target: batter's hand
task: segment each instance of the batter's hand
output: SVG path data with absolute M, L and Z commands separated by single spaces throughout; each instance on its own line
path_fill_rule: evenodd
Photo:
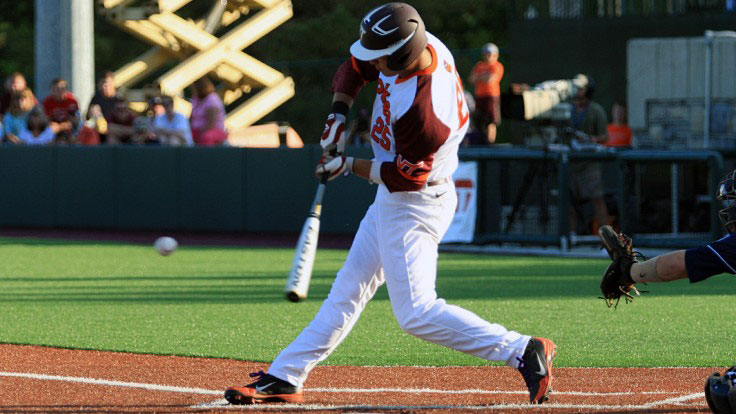
M 346 176 L 350 171 L 351 173 L 354 160 L 354 157 L 347 157 L 343 155 L 339 155 L 334 157 L 328 154 L 325 154 L 320 161 L 315 170 L 315 175 L 319 178 L 328 173 L 328 181 L 332 180 L 344 173 Z
M 343 154 L 346 142 L 345 131 L 346 116 L 338 113 L 331 113 L 327 119 L 323 133 L 321 137 L 320 143 L 325 153 L 333 151 Z

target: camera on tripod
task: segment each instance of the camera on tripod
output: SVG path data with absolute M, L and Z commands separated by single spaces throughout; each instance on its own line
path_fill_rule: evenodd
M 549 150 L 564 149 L 568 146 L 589 143 L 590 139 L 582 133 L 572 128 L 571 116 L 572 112 L 572 104 L 568 101 L 574 97 L 579 89 L 589 86 L 591 80 L 585 75 L 579 74 L 572 79 L 550 80 L 531 86 L 524 84 L 513 84 L 510 92 L 502 95 L 501 100 L 502 117 L 519 121 L 523 121 L 524 130 L 523 141 L 524 145 L 531 148 L 541 148 Z

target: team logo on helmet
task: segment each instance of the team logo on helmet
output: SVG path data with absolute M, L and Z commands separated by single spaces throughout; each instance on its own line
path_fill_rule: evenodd
M 394 32 L 394 31 L 398 30 L 398 26 L 393 28 L 394 29 L 386 30 L 380 27 L 381 23 L 390 18 L 392 16 L 388 15 L 383 18 L 377 22 L 371 27 L 371 31 L 381 36 L 384 36 Z

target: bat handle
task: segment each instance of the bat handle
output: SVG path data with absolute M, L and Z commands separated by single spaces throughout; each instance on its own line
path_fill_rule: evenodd
M 326 184 L 329 178 L 329 173 L 325 173 L 321 175 L 320 179 L 320 183 L 322 184 Z

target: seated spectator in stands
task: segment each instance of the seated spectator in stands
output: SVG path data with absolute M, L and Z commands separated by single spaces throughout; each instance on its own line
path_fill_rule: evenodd
M 19 136 L 21 131 L 27 128 L 27 118 L 31 111 L 36 105 L 36 99 L 29 87 L 14 94 L 10 106 L 3 119 L 4 129 L 4 135 L 6 140 L 12 143 L 19 143 Z
M 190 119 L 190 123 L 193 140 L 196 145 L 208 146 L 221 145 L 226 141 L 228 136 L 224 126 L 225 112 L 224 105 L 222 101 L 215 91 L 214 85 L 206 76 L 198 80 L 193 84 L 192 107 Z
M 154 118 L 165 113 L 165 110 L 162 97 L 157 96 L 150 99 L 148 103 L 148 106 L 146 111 L 146 115 L 153 119 Z
M 0 100 L 0 115 L 4 115 L 9 109 L 13 95 L 27 88 L 27 83 L 23 74 L 19 72 L 14 72 L 6 79 L 4 92 Z M 39 102 L 34 101 L 34 106 Z
M 90 119 L 94 115 L 93 108 L 97 108 L 95 110 L 99 110 L 106 119 L 110 117 L 114 110 L 117 103 L 124 100 L 117 92 L 113 72 L 105 72 L 98 82 L 98 88 L 95 94 L 92 98 L 89 104 L 86 119 Z
M 133 123 L 133 131 L 132 142 L 137 144 L 150 145 L 160 145 L 160 141 L 154 132 L 152 124 L 153 119 L 150 117 L 145 115 L 141 115 L 136 117 Z
M 626 116 L 626 108 L 622 103 L 616 102 L 612 108 L 612 123 L 608 125 L 608 140 L 603 144 L 608 147 L 631 147 L 632 133 L 631 128 L 627 125 Z
M 107 122 L 114 111 L 117 103 L 125 100 L 117 91 L 114 79 L 114 74 L 108 71 L 104 73 L 98 81 L 97 90 L 89 103 L 87 112 L 85 118 L 87 121 L 87 126 L 95 130 L 101 143 L 106 142 L 107 136 Z M 86 131 L 87 135 L 90 132 Z
M 21 131 L 19 137 L 20 143 L 27 145 L 45 145 L 53 143 L 56 136 L 62 132 L 67 131 L 71 128 L 71 124 L 67 121 L 62 123 L 49 122 L 43 112 L 38 108 L 31 111 L 28 116 L 26 128 Z
M 59 130 L 56 143 L 72 143 L 80 125 L 79 106 L 76 99 L 72 93 L 68 90 L 67 83 L 64 79 L 56 78 L 51 82 L 51 93 L 43 100 L 42 104 L 44 111 L 50 122 L 61 124 L 68 122 L 72 127 Z
M 135 132 L 133 126 L 134 122 L 136 118 L 136 114 L 129 108 L 127 101 L 124 100 L 117 103 L 108 121 L 107 143 L 112 144 L 126 144 L 133 143 L 133 136 Z
M 190 146 L 194 145 L 190 128 L 189 121 L 184 115 L 174 111 L 174 104 L 173 99 L 169 96 L 163 96 L 161 99 L 164 110 L 164 114 L 155 116 L 153 123 L 154 132 L 163 145 L 171 145 L 178 146 L 183 145 Z
M 76 143 L 83 145 L 98 145 L 106 141 L 108 124 L 99 105 L 94 105 L 89 108 L 87 113 L 88 119 L 85 121 L 77 135 Z

